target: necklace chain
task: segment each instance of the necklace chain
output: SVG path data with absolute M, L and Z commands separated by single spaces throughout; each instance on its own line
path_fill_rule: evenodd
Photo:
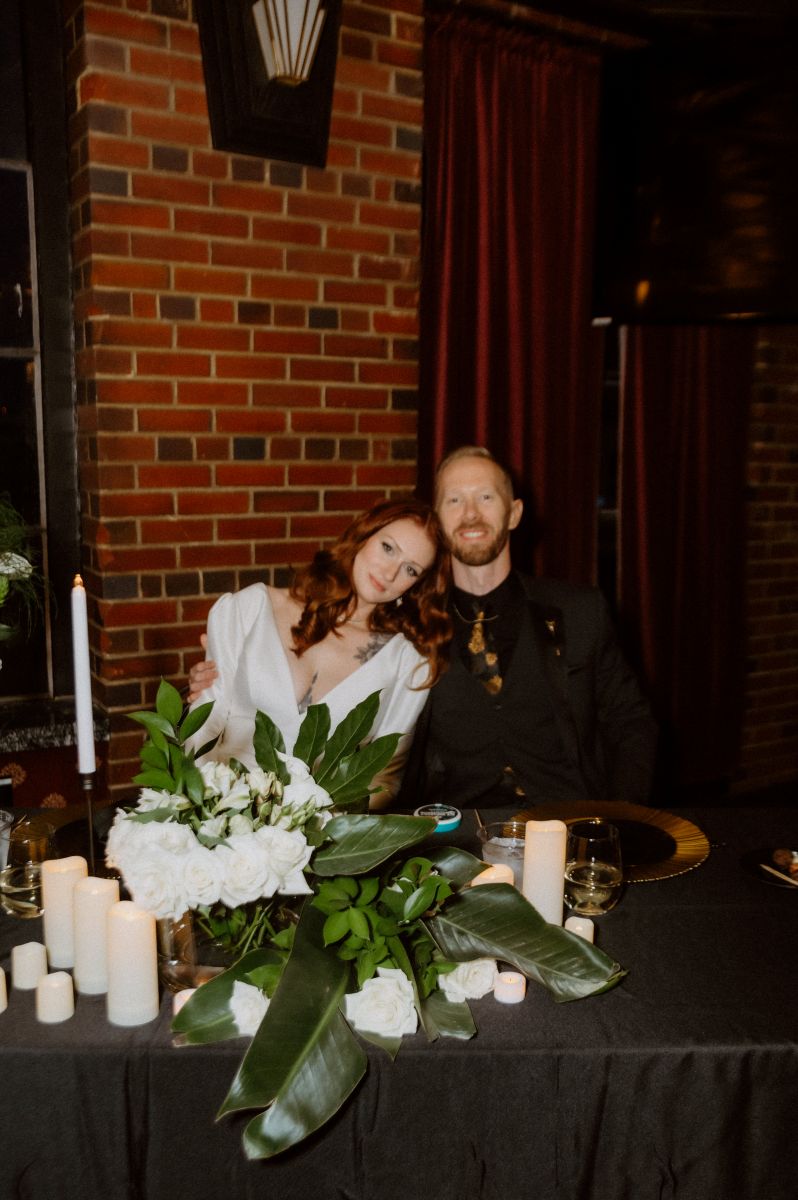
M 496 620 L 500 614 L 496 613 L 489 617 L 485 617 L 484 613 L 472 619 L 464 616 L 454 602 L 452 606 L 457 616 L 466 624 L 474 625 L 480 622 L 487 623 Z

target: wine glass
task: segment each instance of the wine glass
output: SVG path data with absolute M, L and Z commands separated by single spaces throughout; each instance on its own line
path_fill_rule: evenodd
M 566 849 L 565 886 L 565 905 L 576 914 L 593 917 L 602 915 L 614 907 L 620 896 L 623 879 L 620 840 L 617 827 L 599 817 L 574 821 L 569 826 Z
M 39 815 L 20 820 L 11 830 L 8 851 L 8 864 L 0 874 L 0 905 L 7 914 L 23 918 L 33 918 L 41 915 L 41 892 L 40 865 L 44 861 L 58 856 L 55 844 L 55 830 L 53 825 Z

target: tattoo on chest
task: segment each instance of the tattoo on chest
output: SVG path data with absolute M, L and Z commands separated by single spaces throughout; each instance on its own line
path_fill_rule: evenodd
M 391 635 L 386 633 L 372 633 L 371 637 L 366 645 L 357 649 L 354 656 L 358 662 L 364 663 L 376 655 L 381 648 L 389 640 Z
M 299 713 L 305 713 L 310 705 L 313 703 L 313 690 L 318 678 L 318 672 L 315 672 L 305 693 L 298 702 L 298 709 Z

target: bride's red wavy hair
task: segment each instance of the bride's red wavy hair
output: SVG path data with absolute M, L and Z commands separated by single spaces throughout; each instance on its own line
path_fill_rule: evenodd
M 448 665 L 447 648 L 452 636 L 451 620 L 446 610 L 445 599 L 450 583 L 450 558 L 436 513 L 429 505 L 412 497 L 382 501 L 357 517 L 330 548 L 318 552 L 310 563 L 298 571 L 291 588 L 291 596 L 303 606 L 302 615 L 291 631 L 297 656 L 336 630 L 354 610 L 356 598 L 352 581 L 352 568 L 356 555 L 367 540 L 390 523 L 402 519 L 411 519 L 427 533 L 435 548 L 435 557 L 430 567 L 401 597 L 401 601 L 375 605 L 369 619 L 369 628 L 380 633 L 402 633 L 429 663 L 428 677 L 423 686 L 428 687 L 435 683 Z

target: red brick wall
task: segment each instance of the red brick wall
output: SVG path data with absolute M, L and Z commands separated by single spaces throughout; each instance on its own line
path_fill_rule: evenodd
M 279 582 L 370 501 L 415 484 L 415 409 L 421 119 L 421 0 L 344 4 L 327 169 L 217 152 L 211 146 L 197 30 L 184 0 L 67 0 L 69 123 L 84 574 L 91 598 L 96 700 L 112 714 L 108 780 L 119 795 L 135 770 L 139 735 L 121 713 L 152 702 L 160 675 L 181 682 L 195 657 L 209 606 L 219 593 L 264 578 Z
M 748 469 L 747 584 L 747 676 L 744 736 L 739 769 L 733 786 L 737 792 L 798 779 L 798 327 L 769 327 L 761 330 L 750 429 Z

